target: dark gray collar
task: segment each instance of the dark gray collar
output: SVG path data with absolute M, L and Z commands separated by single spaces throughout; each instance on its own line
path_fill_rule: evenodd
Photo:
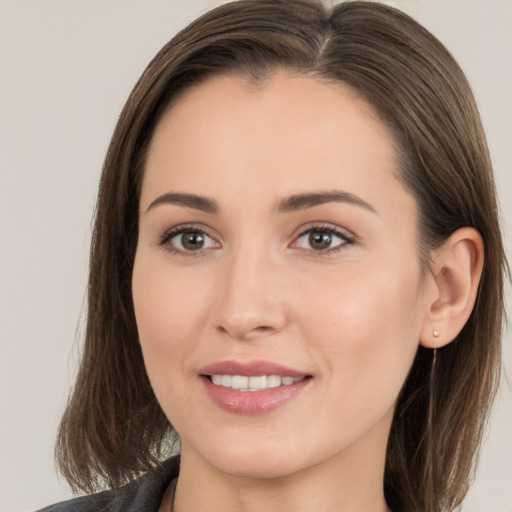
M 90 495 L 79 497 L 44 508 L 37 512 L 157 512 L 167 489 L 172 480 L 178 476 L 179 470 L 179 457 L 173 457 L 163 462 L 158 466 L 135 480 L 117 489 L 105 491 Z

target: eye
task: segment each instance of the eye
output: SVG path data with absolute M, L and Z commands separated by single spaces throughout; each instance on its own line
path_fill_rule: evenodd
M 193 254 L 201 250 L 219 247 L 219 243 L 215 240 L 204 231 L 190 226 L 183 226 L 172 229 L 165 234 L 160 243 L 173 253 L 177 253 L 183 255 Z
M 352 239 L 333 228 L 327 227 L 314 227 L 300 234 L 292 246 L 315 252 L 330 252 L 338 249 L 347 244 L 352 243 Z

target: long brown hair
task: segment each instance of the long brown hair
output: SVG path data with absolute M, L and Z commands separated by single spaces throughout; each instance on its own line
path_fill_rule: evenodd
M 103 486 L 116 487 L 157 464 L 168 454 L 173 431 L 157 402 L 146 373 L 139 344 L 131 293 L 131 277 L 137 240 L 139 194 L 147 148 L 160 117 L 184 90 L 214 75 L 236 74 L 256 82 L 280 68 L 346 84 L 376 108 L 400 147 L 400 179 L 417 200 L 419 208 L 420 257 L 428 270 L 428 254 L 460 227 L 471 226 L 479 231 L 485 243 L 485 263 L 474 310 L 458 338 L 437 352 L 434 365 L 432 351 L 420 347 L 397 404 L 388 445 L 384 484 L 386 499 L 393 510 L 432 512 L 451 510 L 460 504 L 468 489 L 490 404 L 496 389 L 500 368 L 500 341 L 504 308 L 503 281 L 507 266 L 500 231 L 492 169 L 479 114 L 465 76 L 448 51 L 433 35 L 401 11 L 380 4 L 358 1 L 341 3 L 329 9 L 317 0 L 242 0 L 219 6 L 185 28 L 157 54 L 135 86 L 121 114 L 106 157 L 99 192 L 90 259 L 87 330 L 78 376 L 59 430 L 56 452 L 59 467 L 74 489 L 90 491 Z

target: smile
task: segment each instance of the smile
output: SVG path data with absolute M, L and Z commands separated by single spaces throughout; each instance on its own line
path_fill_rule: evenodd
M 228 412 L 245 415 L 256 415 L 269 412 L 283 406 L 300 395 L 308 389 L 314 379 L 312 375 L 306 372 L 269 361 L 258 360 L 246 361 L 224 360 L 209 365 L 200 369 L 199 376 L 207 395 L 215 405 Z
M 210 375 L 210 380 L 214 385 L 240 391 L 249 392 L 259 391 L 268 389 L 277 388 L 281 386 L 289 386 L 301 381 L 305 377 L 299 377 L 295 378 L 290 376 L 268 375 L 249 376 L 241 375 L 218 374 Z

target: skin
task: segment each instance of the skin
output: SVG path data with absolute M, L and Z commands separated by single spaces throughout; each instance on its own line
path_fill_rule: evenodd
M 433 317 L 442 333 L 448 310 L 440 307 L 459 296 L 453 292 L 441 294 L 439 282 L 423 273 L 418 256 L 417 207 L 414 199 L 398 180 L 397 155 L 389 133 L 372 108 L 347 88 L 310 77 L 277 73 L 257 87 L 238 77 L 216 77 L 186 92 L 158 124 L 151 144 L 141 191 L 139 237 L 133 273 L 133 299 L 145 364 L 157 399 L 181 438 L 182 460 L 174 511 L 384 511 L 383 478 L 386 445 L 396 400 L 420 342 L 440 345 L 451 340 L 431 337 Z M 306 372 L 312 377 L 298 396 L 266 414 L 242 415 L 220 409 L 206 394 L 198 372 L 204 365 L 227 359 L 242 361 L 264 359 Z M 296 194 L 341 191 L 363 200 L 366 206 L 345 201 L 332 201 L 292 211 L 279 211 L 279 203 Z M 191 224 L 207 241 L 198 253 L 182 249 L 180 235 L 164 238 L 171 228 Z M 163 194 L 186 193 L 214 200 L 219 211 L 213 213 L 163 200 Z M 307 232 L 318 227 L 339 231 L 328 250 L 311 248 Z M 471 276 L 475 260 L 467 235 L 452 240 Z M 448 287 L 459 281 L 444 274 Z M 161 510 L 170 509 L 170 495 Z M 465 300 L 474 296 L 472 287 Z

